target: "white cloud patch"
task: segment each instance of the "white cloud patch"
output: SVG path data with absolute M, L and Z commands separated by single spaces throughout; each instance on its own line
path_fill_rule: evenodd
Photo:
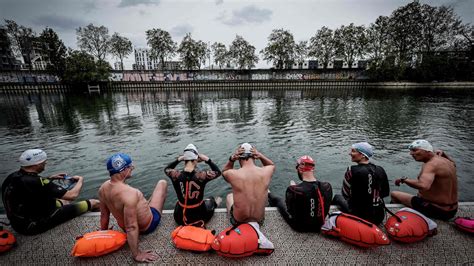
M 192 33 L 194 29 L 192 26 L 186 23 L 187 24 L 181 24 L 174 27 L 170 30 L 170 34 L 175 37 L 178 38 L 184 37 L 187 33 Z
M 161 0 L 121 0 L 121 1 L 118 6 L 119 7 L 125 7 L 141 5 L 159 5 L 160 1 Z
M 69 30 L 74 30 L 80 26 L 87 25 L 86 21 L 69 17 L 64 16 L 52 15 L 45 15 L 32 19 L 32 23 L 39 25 L 52 28 L 54 29 Z
M 229 26 L 234 26 L 246 24 L 260 24 L 266 21 L 271 21 L 272 11 L 268 9 L 261 8 L 255 7 L 257 6 L 250 5 L 237 10 L 234 10 L 231 17 L 227 17 L 227 14 L 224 12 L 219 15 L 216 19 Z

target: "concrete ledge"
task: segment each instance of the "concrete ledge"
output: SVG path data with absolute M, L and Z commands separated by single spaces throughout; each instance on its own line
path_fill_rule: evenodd
M 199 254 L 176 249 L 171 243 L 170 234 L 176 226 L 171 210 L 164 211 L 162 223 L 153 234 L 140 237 L 140 248 L 146 250 L 153 250 L 159 257 L 155 264 L 276 264 L 280 265 L 289 264 L 456 264 L 474 264 L 474 236 L 457 230 L 452 223 L 435 220 L 438 224 L 438 235 L 413 244 L 401 244 L 394 242 L 388 246 L 369 249 L 362 249 L 345 243 L 337 239 L 330 238 L 314 233 L 299 233 L 292 230 L 284 221 L 275 208 L 267 208 L 265 221 L 261 231 L 275 244 L 275 252 L 269 256 L 256 256 L 239 259 L 229 259 L 221 257 L 212 252 Z M 128 245 L 111 254 L 96 258 L 75 258 L 69 255 L 75 242 L 75 237 L 99 229 L 99 213 L 91 213 L 74 219 L 40 235 L 32 236 L 23 236 L 15 233 L 17 238 L 18 246 L 0 256 L 0 265 L 25 264 L 43 265 L 48 264 L 60 265 L 69 264 L 134 264 Z M 218 232 L 226 228 L 230 225 L 225 209 L 221 208 L 217 210 L 207 227 Z M 457 216 L 474 217 L 474 202 L 460 204 Z M 389 208 L 394 211 L 402 206 L 389 204 Z M 5 215 L 1 215 L 0 221 L 8 222 Z M 111 221 L 115 228 L 118 228 L 113 217 Z M 5 229 L 12 230 L 7 225 Z

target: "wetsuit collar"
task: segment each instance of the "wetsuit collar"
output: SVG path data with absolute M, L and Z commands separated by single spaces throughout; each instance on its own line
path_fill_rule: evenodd
M 25 175 L 34 176 L 36 177 L 39 176 L 38 173 L 34 172 L 30 172 L 26 171 L 22 168 L 21 167 L 19 171 L 21 171 L 19 172 Z

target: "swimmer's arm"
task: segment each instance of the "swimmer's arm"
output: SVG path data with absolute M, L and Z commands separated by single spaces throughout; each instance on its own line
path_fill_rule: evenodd
M 430 189 L 435 177 L 435 173 L 433 167 L 429 165 L 424 165 L 422 169 L 420 174 L 417 179 L 405 179 L 403 183 L 404 183 L 413 188 L 417 189 L 421 191 L 425 191 Z
M 110 211 L 104 202 L 101 199 L 100 204 L 100 210 L 101 214 L 100 221 L 101 230 L 107 230 L 109 225 Z
M 174 161 L 168 164 L 164 171 L 166 175 L 172 179 L 178 177 L 179 175 L 178 171 L 175 170 L 175 167 L 182 161 L 180 160 L 181 156 Z
M 76 180 L 77 180 L 77 182 L 75 186 L 70 190 L 67 191 L 61 199 L 70 201 L 74 200 L 78 197 L 83 185 L 83 177 L 81 176 L 73 176 L 72 178 Z
M 138 243 L 139 237 L 139 228 L 137 218 L 137 212 L 138 196 L 134 193 L 125 199 L 127 200 L 124 203 L 124 220 L 125 228 L 127 235 L 127 240 L 134 259 L 140 254 Z
M 219 168 L 213 161 L 208 158 L 209 159 L 205 161 L 209 166 L 211 169 L 211 171 L 208 171 L 207 174 L 207 179 L 211 180 L 216 178 L 220 176 L 222 174 Z

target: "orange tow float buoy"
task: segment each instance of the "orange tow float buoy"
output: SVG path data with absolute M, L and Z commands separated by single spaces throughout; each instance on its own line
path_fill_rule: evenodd
M 321 227 L 321 232 L 326 235 L 337 237 L 344 241 L 357 246 L 367 248 L 390 244 L 390 241 L 386 235 L 375 225 L 361 218 L 348 214 L 340 212 L 334 212 L 327 217 L 325 224 Z
M 112 252 L 122 247 L 126 243 L 127 239 L 127 235 L 121 232 L 112 230 L 103 230 L 87 233 L 82 236 L 78 237 L 71 253 L 71 255 L 78 257 L 95 257 L 107 254 Z
M 2 228 L 4 227 L 0 226 L 0 253 L 3 253 L 11 249 L 16 243 L 16 239 L 14 235 L 9 231 Z

